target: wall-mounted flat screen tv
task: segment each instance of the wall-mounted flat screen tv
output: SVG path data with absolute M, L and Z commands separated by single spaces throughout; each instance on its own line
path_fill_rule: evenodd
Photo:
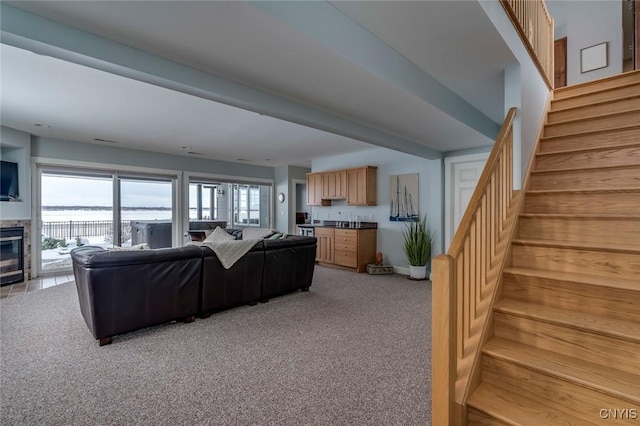
M 19 196 L 18 171 L 18 164 L 13 162 L 4 161 L 0 161 L 0 201 L 9 201 L 13 199 L 17 199 Z

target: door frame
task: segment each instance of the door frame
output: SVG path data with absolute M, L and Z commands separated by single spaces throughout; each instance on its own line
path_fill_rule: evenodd
M 289 226 L 290 230 L 288 232 L 296 234 L 296 225 L 297 199 L 297 185 L 304 185 L 306 189 L 307 182 L 306 179 L 295 179 L 295 178 L 291 180 L 293 189 L 290 191 L 289 204 Z M 306 200 L 303 201 L 306 203 Z

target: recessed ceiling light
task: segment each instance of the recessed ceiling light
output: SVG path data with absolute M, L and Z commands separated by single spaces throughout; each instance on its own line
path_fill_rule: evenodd
M 203 155 L 205 154 L 197 152 L 189 151 L 188 154 L 195 155 Z
M 187 150 L 191 150 L 194 149 L 190 146 L 183 146 L 180 148 Z
M 45 124 L 39 123 L 35 123 L 34 126 L 39 127 L 49 128 L 52 126 Z
M 114 143 L 119 143 L 117 141 L 105 139 L 99 138 L 94 138 L 94 140 L 99 142 Z
M 249 161 L 247 160 L 242 158 L 238 158 L 237 161 Z
M 266 158 L 265 161 L 272 161 L 272 159 L 270 158 Z

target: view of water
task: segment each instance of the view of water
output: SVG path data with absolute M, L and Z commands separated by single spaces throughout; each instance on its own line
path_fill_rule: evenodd
M 70 221 L 85 221 L 112 220 L 112 211 L 108 210 L 44 210 L 42 213 L 42 220 L 45 222 Z M 148 210 L 126 210 L 121 212 L 122 220 L 171 220 L 171 210 Z M 196 219 L 196 209 L 190 209 L 190 218 Z M 203 216 L 209 216 L 209 209 L 203 209 Z

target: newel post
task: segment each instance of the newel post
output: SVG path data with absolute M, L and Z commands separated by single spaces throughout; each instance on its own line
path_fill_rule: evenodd
M 454 259 L 447 255 L 439 255 L 433 259 L 432 304 L 432 425 L 455 425 L 459 422 L 455 407 L 456 352 L 456 338 L 455 334 L 456 328 L 456 288 L 454 280 Z

